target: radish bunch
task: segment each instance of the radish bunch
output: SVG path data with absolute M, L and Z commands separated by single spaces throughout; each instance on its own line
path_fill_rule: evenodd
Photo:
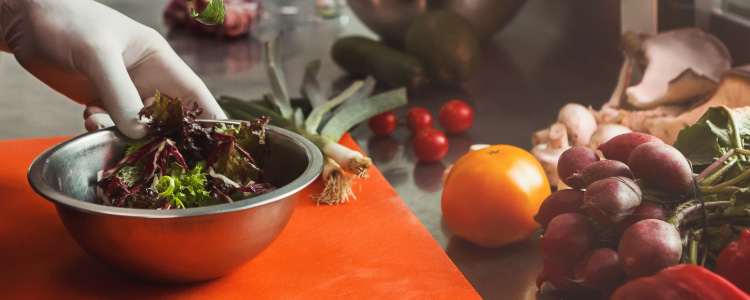
M 556 289 L 566 292 L 576 292 L 591 289 L 609 294 L 626 280 L 652 275 L 662 269 L 679 263 L 682 255 L 682 243 L 679 231 L 665 220 L 671 216 L 669 205 L 654 197 L 644 196 L 644 191 L 680 196 L 691 192 L 693 172 L 687 160 L 679 151 L 655 137 L 641 133 L 626 133 L 612 139 L 598 148 L 606 159 L 601 159 L 592 149 L 580 146 L 570 148 L 561 155 L 558 164 L 558 177 L 572 189 L 559 190 L 551 194 L 542 204 L 535 218 L 545 231 L 540 237 L 540 246 L 544 259 L 544 269 L 537 279 L 538 288 L 545 282 L 551 282 Z

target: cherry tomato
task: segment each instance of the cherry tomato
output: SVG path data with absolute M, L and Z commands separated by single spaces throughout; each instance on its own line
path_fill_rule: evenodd
M 372 117 L 368 120 L 368 125 L 371 130 L 377 135 L 388 135 L 396 129 L 398 119 L 394 111 L 390 110 L 379 114 Z
M 472 108 L 465 102 L 458 100 L 451 100 L 442 106 L 438 114 L 438 122 L 443 129 L 448 133 L 457 134 L 466 131 L 473 125 L 474 119 L 474 114 Z
M 551 192 L 544 170 L 536 159 L 528 152 L 518 147 L 506 145 L 495 145 L 465 154 L 451 167 L 444 185 L 441 202 L 443 217 L 449 228 L 459 237 L 480 246 L 489 247 L 498 247 L 528 239 L 540 226 L 533 218 L 543 201 Z
M 446 154 L 448 152 L 449 146 L 447 138 L 441 131 L 433 128 L 429 128 L 421 131 L 415 136 L 413 146 L 414 151 L 418 159 L 425 162 L 435 162 L 441 160 Z
M 423 108 L 419 107 L 415 107 L 408 110 L 406 114 L 407 129 L 413 134 L 415 134 L 424 129 L 431 128 L 433 127 L 433 117 L 429 111 Z

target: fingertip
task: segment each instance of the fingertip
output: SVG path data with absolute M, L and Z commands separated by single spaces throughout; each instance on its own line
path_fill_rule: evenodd
M 122 124 L 117 124 L 117 128 L 125 135 L 133 139 L 141 139 L 145 137 L 148 133 L 148 129 L 147 124 L 143 123 L 140 119 L 133 119 Z
M 110 115 L 105 112 L 98 112 L 104 110 L 98 109 L 91 109 L 87 108 L 83 115 L 86 115 L 84 124 L 87 131 L 93 131 L 116 126 L 117 129 L 126 136 L 133 139 L 140 139 L 146 136 L 148 132 L 148 128 L 146 124 L 137 118 L 131 120 L 127 120 L 123 123 L 116 125 Z
M 93 131 L 103 129 L 109 127 L 114 126 L 114 123 L 109 115 L 105 113 L 90 113 L 88 107 L 84 113 L 84 125 L 87 131 Z
M 209 112 L 205 111 L 201 117 L 201 118 L 219 120 L 225 120 L 229 118 L 227 116 L 222 109 L 217 111 L 213 111 Z
M 105 114 L 110 121 L 111 123 L 111 119 L 103 108 L 96 106 L 86 106 L 86 107 L 83 113 L 83 117 L 86 121 L 89 117 L 95 114 Z

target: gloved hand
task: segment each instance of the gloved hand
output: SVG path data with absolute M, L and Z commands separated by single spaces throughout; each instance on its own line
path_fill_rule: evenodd
M 86 129 L 92 130 L 114 125 L 123 133 L 132 138 L 142 138 L 146 133 L 145 124 L 137 116 L 145 101 L 152 99 L 158 89 L 162 94 L 179 98 L 188 103 L 198 102 L 204 111 L 201 117 L 213 119 L 227 119 L 225 115 L 204 83 L 179 57 L 158 32 L 131 19 L 114 10 L 92 0 L 0 0 L 0 50 L 13 53 L 18 62 L 33 75 L 60 93 L 86 106 L 84 113 Z

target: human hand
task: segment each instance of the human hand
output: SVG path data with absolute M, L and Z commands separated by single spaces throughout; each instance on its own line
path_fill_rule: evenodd
M 179 98 L 188 103 L 197 102 L 203 109 L 202 118 L 227 119 L 225 115 L 204 83 L 180 58 L 158 32 L 133 20 L 110 8 L 91 0 L 0 0 L 0 50 L 13 53 L 18 62 L 33 75 L 60 93 L 86 106 L 84 117 L 87 131 L 114 125 L 124 134 L 132 138 L 140 138 L 146 135 L 146 125 L 137 117 L 140 109 L 151 100 L 158 89 L 162 94 Z

